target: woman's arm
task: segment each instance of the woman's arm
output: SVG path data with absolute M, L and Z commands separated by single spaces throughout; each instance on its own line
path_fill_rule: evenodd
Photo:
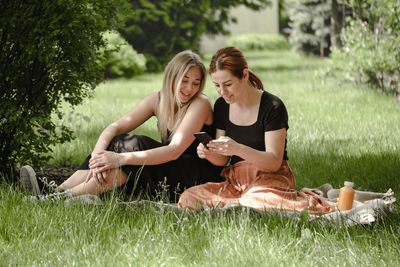
M 210 102 L 206 96 L 202 95 L 192 102 L 185 115 L 180 125 L 176 131 L 169 145 L 143 151 L 138 151 L 118 154 L 108 151 L 101 154 L 96 160 L 91 163 L 93 167 L 98 168 L 98 172 L 124 165 L 156 165 L 175 160 L 187 149 L 194 140 L 194 133 L 200 131 L 203 125 L 209 117 L 212 117 L 212 110 Z
M 261 151 L 257 150 L 245 145 L 237 143 L 232 139 L 228 137 L 223 136 L 216 140 L 210 142 L 209 146 L 212 151 L 218 154 L 226 156 L 236 155 L 251 163 L 260 167 L 261 168 L 272 171 L 276 171 L 281 167 L 283 157 L 286 134 L 286 129 L 285 128 L 277 130 L 265 132 L 264 139 L 265 137 L 265 151 Z
M 92 156 L 89 162 L 90 171 L 86 179 L 86 183 L 93 177 L 97 178 L 99 183 L 103 183 L 107 176 L 110 169 L 99 171 L 98 167 L 99 165 L 94 164 L 99 157 L 103 157 L 105 153 L 106 154 L 110 154 L 106 150 L 112 139 L 116 136 L 120 134 L 129 132 L 136 128 L 143 123 L 155 113 L 156 108 L 158 104 L 158 92 L 149 95 L 144 98 L 132 109 L 117 121 L 112 123 L 105 128 L 100 135 L 92 152 L 91 155 Z M 113 161 L 121 161 L 117 154 L 113 153 L 115 155 L 111 154 Z
M 158 103 L 158 91 L 147 96 L 141 100 L 138 104 L 122 117 L 118 120 L 112 123 L 106 127 L 100 135 L 91 156 L 99 152 L 104 152 L 113 138 L 118 135 L 129 132 L 133 130 L 142 124 L 153 115 L 155 114 L 155 109 Z

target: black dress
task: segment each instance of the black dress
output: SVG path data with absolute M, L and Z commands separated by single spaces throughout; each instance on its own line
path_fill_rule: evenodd
M 197 147 L 199 143 L 196 139 L 177 160 L 172 161 L 156 165 L 146 165 L 142 166 L 134 165 L 125 165 L 120 168 L 126 173 L 129 178 L 127 182 L 122 188 L 126 193 L 127 197 L 136 196 L 142 193 L 151 197 L 159 196 L 163 189 L 167 189 L 168 196 L 171 201 L 175 201 L 179 199 L 179 195 L 185 189 L 198 184 L 202 184 L 208 182 L 219 182 L 223 181 L 220 175 L 222 168 L 211 164 L 208 160 L 200 159 L 197 155 Z M 137 151 L 141 151 L 163 146 L 169 144 L 163 144 L 147 136 L 130 134 L 122 134 L 113 138 L 106 150 L 120 153 Z M 204 125 L 202 131 L 207 132 L 211 136 L 215 136 L 215 127 L 211 125 Z M 91 156 L 90 154 L 79 168 L 81 170 L 85 170 L 89 169 L 89 161 Z

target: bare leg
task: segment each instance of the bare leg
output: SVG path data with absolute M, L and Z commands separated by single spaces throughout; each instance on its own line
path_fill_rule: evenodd
M 95 179 L 90 179 L 87 183 L 83 182 L 71 188 L 70 189 L 70 190 L 73 195 L 94 194 L 98 194 L 118 187 L 126 183 L 128 179 L 128 177 L 122 170 L 118 169 L 113 169 L 110 173 L 106 178 L 106 184 L 103 185 L 98 183 L 99 182 Z M 86 180 L 86 176 L 84 176 L 85 178 Z
M 63 191 L 70 189 L 82 183 L 84 183 L 89 172 L 89 170 L 78 170 L 60 185 L 58 186 L 58 190 Z

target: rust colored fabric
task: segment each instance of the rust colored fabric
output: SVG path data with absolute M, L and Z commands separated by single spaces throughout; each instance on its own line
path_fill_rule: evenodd
M 296 182 L 293 173 L 286 160 L 284 160 L 279 170 L 275 172 L 271 172 L 261 169 L 250 163 L 245 161 L 238 162 L 233 165 L 224 168 L 221 174 L 226 180 L 220 183 L 213 183 L 211 182 L 189 188 L 181 196 L 178 203 L 179 207 L 185 208 L 188 210 L 193 210 L 198 209 L 206 205 L 210 208 L 222 207 L 233 202 L 246 206 L 262 210 L 280 210 L 294 212 L 301 212 L 307 207 L 309 214 L 323 214 L 333 212 L 334 208 L 328 203 L 316 194 L 308 190 L 296 191 Z

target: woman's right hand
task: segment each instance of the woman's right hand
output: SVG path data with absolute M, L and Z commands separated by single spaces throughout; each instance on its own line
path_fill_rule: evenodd
M 99 184 L 105 185 L 106 183 L 106 178 L 108 174 L 109 171 L 102 171 L 104 172 L 94 173 L 93 175 L 97 180 Z M 97 150 L 95 149 L 92 153 L 92 157 L 96 154 L 98 154 L 106 152 L 108 150 L 102 149 Z
M 212 152 L 206 147 L 201 143 L 200 142 L 197 148 L 197 153 L 199 157 L 199 158 L 204 159 L 206 159 Z
M 89 172 L 86 178 L 85 183 L 89 182 L 91 179 L 95 179 L 97 183 L 102 184 L 100 185 L 104 185 L 107 183 L 106 180 L 107 177 L 111 171 L 112 170 L 108 170 L 101 172 L 96 172 L 92 169 L 89 169 Z
M 89 169 L 88 175 L 87 176 L 85 180 L 85 183 L 88 183 L 93 177 L 94 179 L 94 174 L 92 169 Z
M 96 179 L 96 181 L 100 184 L 105 185 L 106 183 L 106 178 L 109 172 L 107 169 L 107 171 L 99 172 L 95 172 L 94 169 L 89 169 L 89 172 L 86 178 L 85 183 L 89 182 L 92 178 Z M 95 148 L 91 154 L 92 157 L 98 154 L 107 151 L 104 149 L 100 149 L 96 150 Z

